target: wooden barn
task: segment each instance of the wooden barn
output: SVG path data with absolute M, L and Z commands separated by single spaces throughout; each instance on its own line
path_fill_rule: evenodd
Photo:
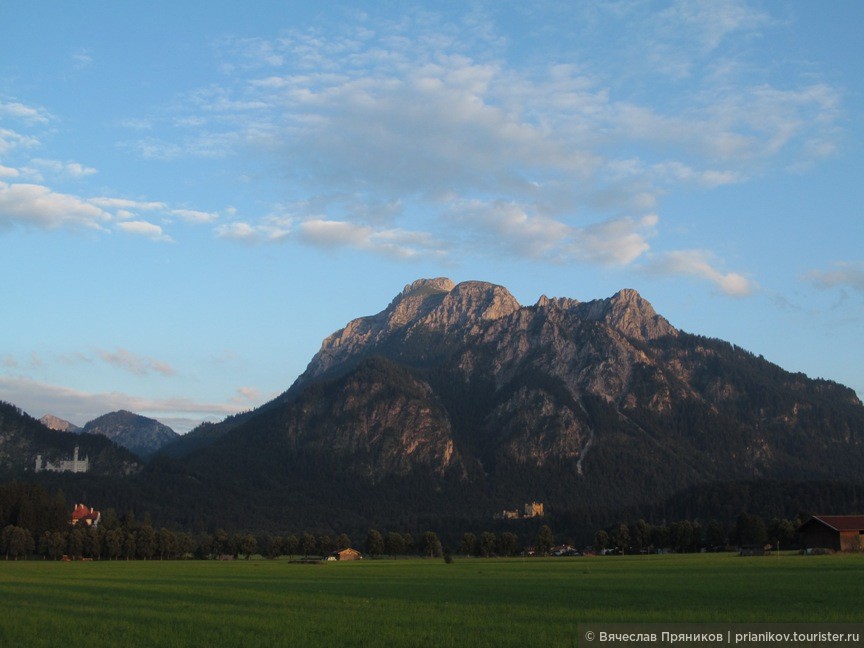
M 352 548 L 346 548 L 341 550 L 333 552 L 328 556 L 327 560 L 337 560 L 339 561 L 356 560 L 362 559 L 362 553 Z
M 821 515 L 812 517 L 799 527 L 798 531 L 806 548 L 825 548 L 837 551 L 859 551 L 864 550 L 864 516 L 858 515 Z

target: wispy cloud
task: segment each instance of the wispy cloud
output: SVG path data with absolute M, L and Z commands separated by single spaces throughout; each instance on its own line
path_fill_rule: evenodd
M 226 39 L 219 44 L 225 82 L 189 92 L 172 125 L 184 130 L 184 145 L 152 138 L 142 141 L 152 155 L 264 155 L 281 163 L 289 185 L 316 209 L 294 211 L 290 218 L 271 215 L 219 224 L 218 237 L 248 242 L 295 241 L 326 248 L 351 248 L 400 259 L 457 249 L 483 231 L 500 236 L 489 245 L 514 255 L 556 263 L 631 264 L 657 244 L 664 272 L 699 277 L 718 286 L 724 294 L 745 295 L 752 285 L 739 273 L 717 271 L 707 252 L 669 252 L 665 257 L 658 216 L 661 197 L 680 186 L 708 189 L 746 182 L 769 165 L 785 166 L 832 154 L 840 115 L 840 92 L 822 82 L 780 88 L 767 79 L 737 78 L 729 61 L 715 61 L 725 72 L 699 80 L 695 89 L 662 106 L 642 102 L 620 91 L 590 63 L 523 66 L 507 60 L 497 39 L 466 32 L 468 25 L 443 25 L 439 20 L 378 24 L 362 19 L 355 33 L 287 32 L 277 39 Z M 641 41 L 672 77 L 691 74 L 681 62 L 695 53 L 705 61 L 741 34 L 751 37 L 775 24 L 766 14 L 739 1 L 717 6 L 682 1 L 647 16 L 639 3 L 619 3 L 617 20 L 623 20 L 635 33 L 637 21 L 652 20 L 654 42 Z M 385 222 L 372 222 L 362 204 L 399 204 Z
M 74 51 L 71 56 L 74 69 L 81 70 L 91 67 L 94 63 L 94 59 L 91 51 L 87 48 L 81 48 Z
M 30 161 L 30 164 L 45 172 L 61 177 L 73 179 L 81 179 L 98 173 L 97 169 L 72 161 L 63 162 L 56 160 L 37 158 Z M 39 174 L 40 181 L 45 179 Z
M 754 290 L 753 282 L 741 274 L 734 272 L 724 272 L 717 269 L 718 262 L 712 252 L 705 250 L 679 250 L 664 253 L 651 260 L 644 265 L 644 270 L 653 274 L 672 276 L 681 275 L 699 278 L 710 282 L 723 293 L 732 297 L 746 297 Z
M 157 374 L 166 377 L 174 376 L 176 372 L 170 364 L 164 361 L 135 353 L 125 348 L 120 347 L 114 350 L 109 350 L 101 348 L 91 348 L 63 353 L 53 354 L 46 360 L 36 353 L 18 357 L 10 354 L 3 359 L 2 366 L 9 368 L 38 369 L 52 363 L 58 363 L 65 366 L 92 365 L 101 362 L 136 376 L 145 377 Z
M 183 223 L 212 224 L 215 237 L 248 243 L 294 242 L 330 250 L 351 249 L 399 260 L 451 258 L 467 253 L 502 253 L 548 263 L 631 265 L 652 252 L 655 271 L 701 278 L 729 295 L 745 295 L 753 286 L 741 273 L 718 271 L 710 251 L 668 251 L 662 198 L 679 189 L 706 191 L 747 182 L 771 169 L 802 168 L 836 152 L 842 114 L 842 91 L 812 75 L 776 77 L 747 65 L 746 50 L 780 22 L 743 0 L 718 3 L 677 0 L 662 7 L 635 0 L 567 9 L 573 17 L 573 50 L 558 49 L 541 63 L 514 56 L 481 8 L 450 22 L 429 12 L 394 20 L 358 13 L 349 28 L 288 30 L 275 37 L 222 38 L 214 47 L 221 81 L 190 88 L 161 109 L 122 123 L 138 132 L 122 145 L 146 159 L 179 160 L 187 157 L 265 161 L 276 168 L 296 206 L 225 219 L 218 213 L 189 206 L 108 198 L 77 198 L 79 216 L 65 222 L 87 222 L 80 210 L 88 205 L 102 211 L 88 222 L 158 241 L 174 241 L 173 229 Z M 8 100 L 0 110 L 31 126 L 51 120 L 47 111 Z M 11 130 L 0 131 L 0 148 L 21 150 L 39 141 Z M 68 161 L 54 170 L 81 178 L 96 170 Z M 633 77 L 646 75 L 664 86 L 659 92 L 641 92 Z M 614 42 L 601 44 L 592 33 L 610 34 Z M 29 223 L 40 222 L 31 209 Z
M 4 101 L 0 100 L 0 118 L 8 118 L 21 121 L 30 124 L 46 124 L 54 118 L 52 116 L 45 108 L 30 106 L 20 102 L 12 101 Z
M 173 237 L 160 225 L 141 217 L 143 213 L 158 214 L 168 223 L 177 220 L 194 225 L 211 224 L 221 218 L 221 213 L 185 208 L 176 208 L 160 201 L 150 201 L 101 196 L 89 198 L 53 190 L 44 184 L 0 181 L 0 226 L 16 225 L 46 229 L 54 229 L 65 227 L 107 232 L 111 229 L 159 242 L 174 242 Z M 96 170 L 71 162 L 64 163 L 48 160 L 35 160 L 38 166 L 69 178 L 76 179 L 94 174 Z M 18 181 L 22 175 L 43 177 L 38 171 L 0 166 L 0 177 Z M 229 209 L 225 213 L 234 213 Z
M 119 392 L 89 392 L 15 376 L 0 376 L 0 399 L 15 403 L 36 418 L 49 413 L 82 425 L 88 421 L 108 412 L 124 409 L 170 422 L 176 431 L 184 432 L 204 420 L 216 420 L 249 408 L 250 402 L 248 398 L 239 396 L 224 403 L 198 401 L 182 397 L 162 398 L 146 398 Z
M 151 358 L 135 354 L 123 348 L 119 348 L 114 351 L 110 351 L 102 349 L 95 350 L 98 357 L 108 364 L 138 376 L 144 376 L 149 375 L 155 372 L 164 376 L 173 376 L 176 372 L 168 363 Z
M 24 148 L 28 149 L 38 147 L 40 144 L 38 138 L 31 136 L 22 134 L 13 130 L 5 128 L 0 128 L 0 154 L 6 155 L 15 149 Z
M 116 228 L 125 233 L 150 239 L 155 241 L 164 242 L 173 242 L 172 238 L 165 234 L 161 226 L 147 221 L 135 220 L 130 220 L 117 223 Z
M 367 251 L 398 260 L 404 260 L 433 257 L 444 257 L 446 253 L 441 242 L 425 232 L 409 231 L 396 228 L 378 229 L 368 226 L 342 221 L 319 219 L 311 219 L 303 222 L 298 226 L 298 236 L 300 240 L 319 247 L 332 248 L 344 247 Z
M 824 270 L 812 270 L 804 278 L 820 289 L 849 288 L 864 295 L 864 262 L 837 262 L 832 269 Z
M 473 246 L 486 246 L 492 254 L 509 253 L 520 257 L 559 263 L 584 263 L 604 265 L 628 265 L 649 250 L 648 239 L 652 237 L 659 220 L 655 214 L 647 214 L 639 218 L 619 217 L 580 226 L 574 226 L 545 215 L 531 215 L 525 205 L 498 202 L 486 204 L 479 201 L 472 201 L 458 207 L 451 216 L 451 220 L 475 232 L 463 245 L 463 249 Z
M 225 223 L 215 227 L 215 235 L 220 238 L 254 244 L 261 243 L 273 243 L 288 240 L 295 229 L 295 217 L 284 215 L 272 214 L 254 223 L 238 220 Z

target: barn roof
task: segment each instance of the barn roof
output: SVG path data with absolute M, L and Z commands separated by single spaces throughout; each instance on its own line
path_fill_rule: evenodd
M 96 511 L 92 508 L 89 508 L 85 505 L 80 503 L 75 506 L 71 516 L 71 523 L 74 525 L 80 521 L 84 520 L 89 525 L 91 525 L 98 522 L 100 518 L 100 512 Z
M 849 531 L 864 531 L 864 516 L 860 515 L 819 515 L 811 518 L 801 526 L 802 529 L 815 521 L 824 525 L 838 532 Z

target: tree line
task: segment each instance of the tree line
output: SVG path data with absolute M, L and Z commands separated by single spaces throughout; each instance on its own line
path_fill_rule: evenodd
M 346 533 L 315 533 L 308 531 L 287 534 L 216 531 L 196 534 L 155 526 L 147 513 L 139 523 L 131 509 L 121 516 L 110 508 L 104 513 L 98 526 L 70 525 L 70 516 L 65 498 L 61 490 L 51 495 L 41 485 L 12 482 L 0 486 L 0 551 L 7 560 L 33 556 L 48 559 L 97 559 L 118 560 L 248 558 L 255 554 L 265 557 L 324 557 L 349 547 L 362 551 L 368 557 L 416 555 L 434 557 L 455 553 L 480 557 L 529 555 L 549 555 L 556 545 L 574 546 L 573 540 L 565 536 L 556 537 L 548 523 L 541 525 L 535 535 L 488 531 L 446 535 L 443 542 L 435 531 L 426 531 L 416 536 L 398 531 L 369 529 L 364 538 L 352 538 Z M 644 553 L 662 550 L 681 552 L 722 549 L 728 546 L 766 545 L 790 548 L 798 545 L 796 529 L 810 516 L 802 512 L 795 520 L 775 517 L 769 520 L 742 511 L 729 529 L 717 521 L 682 520 L 669 524 L 652 524 L 641 519 L 634 523 L 621 523 L 596 531 L 592 546 L 577 549 L 592 549 L 599 552 Z
M 720 551 L 730 546 L 767 545 L 783 548 L 798 548 L 800 544 L 796 530 L 811 516 L 802 512 L 794 520 L 776 517 L 766 520 L 755 514 L 741 512 L 731 527 L 727 529 L 715 519 L 703 524 L 698 520 L 683 520 L 668 524 L 653 525 L 642 519 L 633 524 L 621 523 L 596 531 L 592 548 L 600 552 L 611 551 L 619 553 L 640 553 L 658 551 L 670 551 L 684 553 L 706 550 Z

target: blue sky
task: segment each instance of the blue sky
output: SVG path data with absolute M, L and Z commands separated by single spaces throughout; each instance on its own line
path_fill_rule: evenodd
M 179 430 L 261 404 L 291 385 L 327 335 L 357 316 L 378 312 L 408 283 L 421 276 L 485 280 L 506 286 L 525 305 L 544 295 L 590 300 L 634 287 L 679 329 L 729 340 L 790 370 L 835 380 L 864 393 L 864 249 L 863 3 L 705 1 L 343 3 L 262 2 L 8 2 L 0 11 L 0 397 L 34 415 L 55 414 L 78 424 L 120 407 L 159 419 Z

